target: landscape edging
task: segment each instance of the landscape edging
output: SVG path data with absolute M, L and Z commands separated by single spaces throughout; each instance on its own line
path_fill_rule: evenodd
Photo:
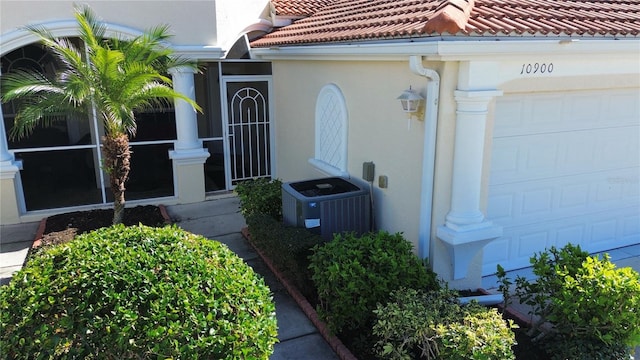
M 269 258 L 251 242 L 250 234 L 246 226 L 241 231 L 242 234 L 271 271 L 282 284 L 294 300 L 317 329 L 325 340 L 335 352 L 341 360 L 358 360 L 343 343 L 336 336 L 332 334 L 325 322 L 320 319 L 316 311 L 298 289 L 288 280 L 286 276 L 277 269 Z

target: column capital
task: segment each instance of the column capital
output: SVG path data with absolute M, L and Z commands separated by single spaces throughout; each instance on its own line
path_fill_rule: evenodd
M 178 66 L 169 68 L 168 72 L 173 76 L 181 74 L 195 74 L 197 71 L 197 69 L 191 66 L 185 65 L 180 65 L 182 66 Z
M 500 90 L 456 90 L 454 94 L 457 105 L 457 114 L 465 113 L 480 114 L 484 115 L 488 110 L 488 105 L 495 97 L 502 96 L 503 92 Z
M 456 100 L 459 100 L 470 99 L 468 100 L 479 99 L 475 101 L 480 101 L 480 99 L 485 98 L 490 100 L 496 97 L 503 95 L 503 91 L 495 89 L 488 89 L 486 90 L 455 90 L 454 93 Z

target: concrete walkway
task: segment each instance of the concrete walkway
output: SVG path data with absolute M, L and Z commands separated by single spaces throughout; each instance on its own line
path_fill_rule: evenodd
M 317 329 L 306 316 L 241 234 L 241 229 L 246 226 L 243 216 L 239 213 L 239 202 L 236 196 L 227 196 L 194 204 L 167 206 L 167 212 L 177 225 L 186 230 L 224 243 L 233 251 L 247 262 L 257 273 L 261 274 L 272 291 L 275 304 L 278 327 L 278 342 L 271 357 L 272 360 L 304 359 L 311 360 L 327 360 L 338 359 L 338 357 L 321 335 Z M 8 283 L 13 273 L 21 268 L 28 250 L 35 236 L 39 223 L 26 223 L 15 225 L 0 225 L 0 284 Z

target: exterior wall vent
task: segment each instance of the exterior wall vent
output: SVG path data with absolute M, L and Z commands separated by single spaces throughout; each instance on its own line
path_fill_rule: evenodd
M 305 181 L 285 183 L 282 185 L 283 221 L 285 225 L 290 226 L 304 227 L 312 232 L 320 235 L 326 240 L 332 239 L 334 233 L 353 232 L 360 234 L 371 231 L 370 210 L 370 197 L 369 190 L 340 177 L 332 177 Z

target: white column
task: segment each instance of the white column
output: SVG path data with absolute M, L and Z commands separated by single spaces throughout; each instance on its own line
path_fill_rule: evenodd
M 175 99 L 175 110 L 177 133 L 177 141 L 175 147 L 175 151 L 186 150 L 202 149 L 202 144 L 198 139 L 197 116 L 196 110 L 187 102 L 181 99 Z M 176 67 L 169 70 L 172 77 L 174 90 L 186 96 L 195 101 L 194 69 L 187 67 Z
M 446 226 L 455 229 L 469 229 L 483 223 L 484 216 L 480 209 L 482 170 L 484 155 L 485 131 L 489 104 L 495 96 L 501 96 L 501 91 L 458 91 L 454 92 L 457 105 L 456 131 L 455 136 L 451 204 L 451 209 L 446 218 Z
M 465 283 L 477 287 L 481 283 L 480 264 L 472 262 L 486 244 L 502 235 L 502 228 L 486 221 L 480 209 L 480 200 L 482 187 L 482 172 L 488 108 L 490 102 L 497 96 L 503 95 L 499 90 L 463 91 L 459 90 L 454 92 L 457 105 L 452 182 L 451 209 L 446 217 L 445 225 L 437 228 L 437 236 L 445 246 L 450 257 L 453 280 L 467 279 Z M 470 266 L 474 266 L 474 271 L 469 271 Z
M 177 139 L 174 150 L 169 152 L 169 156 L 173 161 L 174 176 L 175 182 L 174 188 L 180 203 L 190 203 L 205 200 L 204 169 L 204 164 L 210 153 L 204 149 L 202 143 L 198 138 L 197 112 L 192 105 L 181 99 L 175 99 L 175 106 L 176 127 Z M 187 67 L 176 67 L 169 70 L 172 77 L 174 90 L 186 96 L 195 101 L 194 69 Z

